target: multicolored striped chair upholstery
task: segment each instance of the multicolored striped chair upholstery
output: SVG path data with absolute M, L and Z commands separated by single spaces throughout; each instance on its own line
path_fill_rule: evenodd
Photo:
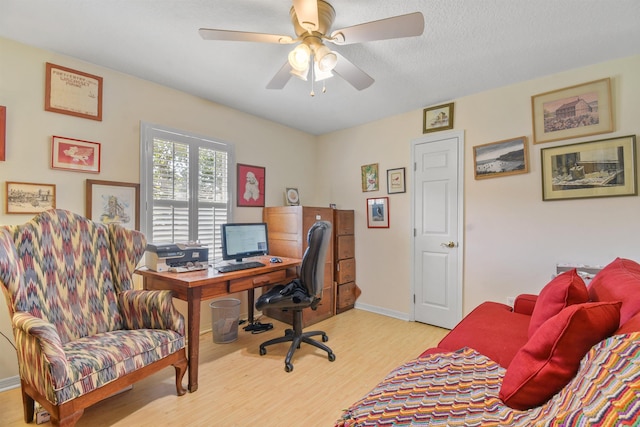
M 16 343 L 26 423 L 33 420 L 35 400 L 48 410 L 54 425 L 73 425 L 82 414 L 84 408 L 130 385 L 141 377 L 171 365 L 176 368 L 176 387 L 178 395 L 186 393 L 181 381 L 186 370 L 185 335 L 184 317 L 173 307 L 171 291 L 146 291 L 133 289 L 133 271 L 146 249 L 146 239 L 142 233 L 115 225 L 99 224 L 79 215 L 63 210 L 49 210 L 38 215 L 24 225 L 0 227 L 0 280 L 9 308 Z

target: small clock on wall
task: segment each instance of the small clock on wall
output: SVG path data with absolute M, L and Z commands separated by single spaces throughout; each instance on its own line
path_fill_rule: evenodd
M 298 189 L 296 188 L 286 188 L 285 194 L 286 198 L 286 201 L 289 206 L 296 206 L 300 204 Z

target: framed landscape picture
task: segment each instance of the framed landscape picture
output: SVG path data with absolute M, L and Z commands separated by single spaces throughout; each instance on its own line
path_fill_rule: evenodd
M 480 145 L 473 147 L 474 159 L 474 166 L 475 180 L 517 174 L 527 173 L 529 169 L 527 139 L 524 135 L 516 138 Z
M 541 143 L 605 133 L 613 131 L 613 117 L 611 96 L 610 79 L 607 78 L 573 86 L 536 95 L 532 97 L 532 112 L 534 143 Z
M 423 133 L 426 133 L 444 130 L 453 129 L 454 125 L 454 103 L 445 104 L 426 108 L 423 111 Z
M 5 212 L 8 214 L 36 214 L 47 210 L 56 208 L 56 184 L 50 184 L 28 183 L 22 182 L 6 182 L 5 203 Z
M 541 149 L 543 196 L 543 200 L 554 200 L 597 197 L 637 195 L 636 152 L 636 139 L 635 135 L 595 141 Z

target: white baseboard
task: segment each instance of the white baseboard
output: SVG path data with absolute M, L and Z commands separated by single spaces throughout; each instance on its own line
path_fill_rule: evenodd
M 20 387 L 20 381 L 19 376 L 14 376 L 12 377 L 11 377 L 0 379 L 0 392 L 3 392 L 12 389 Z
M 357 302 L 355 304 L 355 308 L 375 313 L 395 318 L 402 320 L 408 321 L 411 319 L 407 313 L 400 312 L 379 307 L 361 303 Z

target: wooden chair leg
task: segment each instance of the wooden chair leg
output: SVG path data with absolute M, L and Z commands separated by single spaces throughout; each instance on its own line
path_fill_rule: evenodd
M 31 423 L 33 420 L 35 412 L 35 403 L 34 399 L 29 396 L 24 390 L 24 387 L 21 387 L 23 404 L 24 419 L 26 423 Z
M 176 376 L 176 387 L 177 395 L 180 396 L 184 395 L 186 393 L 186 389 L 182 383 L 183 378 L 187 370 L 188 363 L 186 357 L 179 362 L 174 365 Z

